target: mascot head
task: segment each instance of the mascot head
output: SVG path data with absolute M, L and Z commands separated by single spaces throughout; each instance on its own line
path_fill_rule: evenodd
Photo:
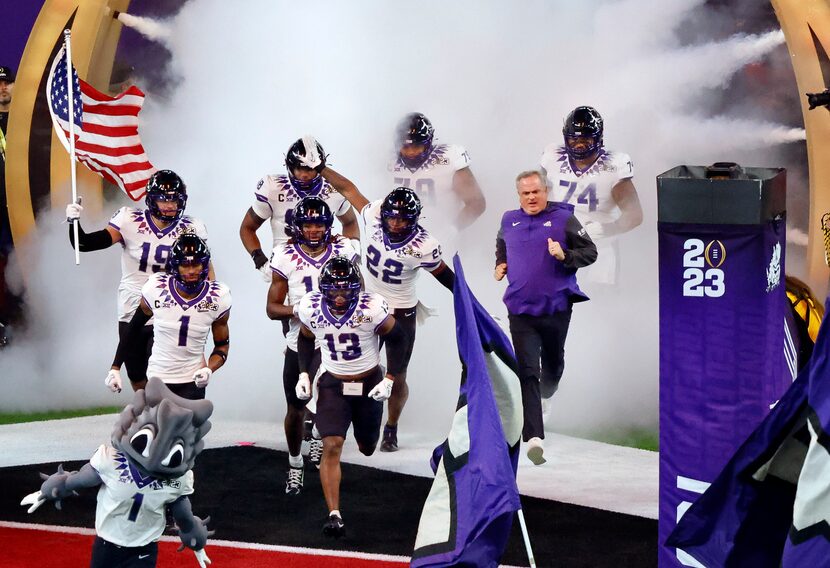
M 213 410 L 213 404 L 207 400 L 188 400 L 172 393 L 162 381 L 156 378 L 150 378 L 144 390 L 136 391 L 133 401 L 121 413 L 112 434 L 112 445 L 123 453 L 144 473 L 160 479 L 172 479 L 182 476 L 193 467 L 195 458 L 204 448 L 203 439 L 212 426 L 208 420 Z

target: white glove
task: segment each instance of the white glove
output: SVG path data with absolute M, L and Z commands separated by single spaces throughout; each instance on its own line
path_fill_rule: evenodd
M 602 224 L 594 221 L 588 221 L 582 226 L 587 232 L 591 239 L 595 241 L 599 239 L 603 239 L 606 235 Z
M 212 375 L 212 370 L 208 367 L 202 367 L 193 374 L 193 378 L 197 387 L 200 388 L 204 388 L 207 386 Z
M 309 375 L 305 372 L 299 374 L 299 378 L 297 383 L 295 387 L 295 393 L 298 399 L 303 400 L 307 400 L 311 398 L 311 384 Z
M 391 396 L 392 390 L 394 384 L 393 380 L 385 377 L 382 381 L 375 386 L 367 395 L 377 401 L 385 401 Z
M 40 490 L 25 496 L 20 503 L 21 506 L 30 506 L 26 513 L 30 514 L 36 510 L 47 500 L 42 494 Z
M 204 548 L 193 551 L 200 566 L 200 568 L 206 568 L 207 565 L 211 564 L 211 561 L 207 555 Z
M 263 278 L 266 282 L 271 283 L 272 279 L 273 272 L 269 262 L 265 262 L 261 267 L 257 269 L 261 274 Z
M 83 198 L 78 197 L 76 203 L 71 203 L 66 206 L 66 220 L 70 223 L 80 218 L 83 208 L 81 204 Z
M 323 162 L 323 158 L 319 154 L 317 148 L 317 143 L 315 139 L 312 135 L 306 135 L 301 139 L 305 148 L 305 156 L 297 155 L 298 160 L 306 167 L 316 170 Z
M 123 387 L 121 376 L 119 370 L 111 369 L 108 373 L 105 380 L 105 384 L 112 392 L 116 393 L 120 393 Z

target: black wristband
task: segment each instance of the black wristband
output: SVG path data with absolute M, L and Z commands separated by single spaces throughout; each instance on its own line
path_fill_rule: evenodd
M 268 258 L 261 249 L 258 248 L 251 252 L 251 256 L 257 269 L 261 268 L 264 264 L 268 262 Z

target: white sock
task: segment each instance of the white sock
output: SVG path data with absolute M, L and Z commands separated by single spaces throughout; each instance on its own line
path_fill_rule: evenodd
M 298 454 L 297 456 L 289 455 L 289 464 L 290 466 L 295 468 L 299 468 L 303 467 L 303 460 L 302 456 Z
M 332 510 L 329 515 L 331 516 L 336 515 L 342 518 L 342 517 L 339 510 Z

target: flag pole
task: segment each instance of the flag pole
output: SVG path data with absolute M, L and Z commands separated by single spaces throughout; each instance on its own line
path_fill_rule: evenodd
M 68 115 L 69 129 L 70 163 L 72 198 L 72 203 L 78 203 L 75 148 L 74 98 L 74 86 L 72 70 L 71 47 L 70 37 L 71 33 L 69 29 L 65 29 L 64 33 L 67 68 Z M 73 224 L 74 248 L 76 265 L 80 265 L 79 242 L 79 219 L 74 219 Z
M 520 507 L 517 512 L 517 513 L 524 542 L 528 556 L 530 568 L 536 568 L 535 560 L 532 549 L 523 513 L 523 511 Z

